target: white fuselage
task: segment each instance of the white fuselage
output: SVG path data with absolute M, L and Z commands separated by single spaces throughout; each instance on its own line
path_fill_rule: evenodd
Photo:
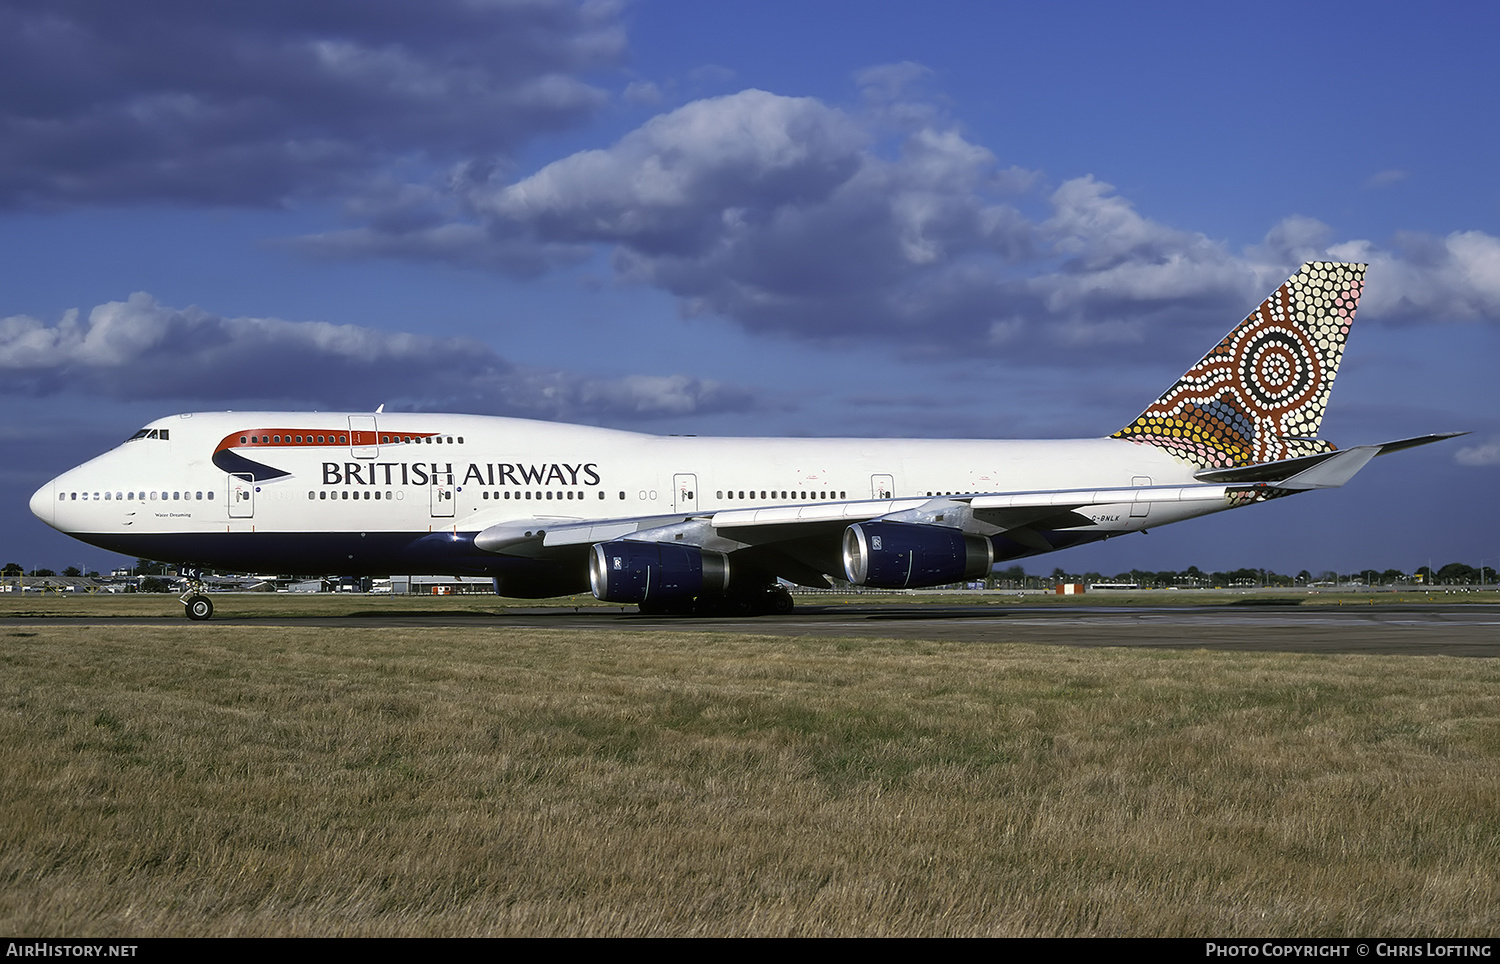
M 168 439 L 138 437 L 57 477 L 36 493 L 31 508 L 45 522 L 70 535 L 389 532 L 475 531 L 514 520 L 600 520 L 769 506 L 956 494 L 1191 484 L 1193 467 L 1155 448 L 1115 439 L 1010 441 L 982 440 L 715 438 L 656 436 L 582 426 L 473 415 L 389 414 L 370 416 L 378 438 L 372 445 L 352 445 L 348 416 L 311 413 L 199 413 L 160 419 L 146 429 L 168 431 Z M 232 451 L 286 474 L 261 480 L 221 469 L 212 459 L 217 445 L 232 436 Z M 277 442 L 237 444 L 240 438 L 276 437 Z
M 1231 507 L 1223 487 L 1195 486 L 1194 467 L 1151 445 L 1116 439 L 1034 441 L 665 437 L 588 427 L 469 414 L 188 413 L 155 421 L 120 446 L 57 477 L 35 493 L 30 506 L 40 519 L 77 539 L 128 555 L 228 571 L 318 575 L 462 574 L 488 575 L 503 595 L 537 597 L 584 591 L 590 584 L 589 546 L 622 539 L 698 547 L 675 564 L 696 580 L 702 552 L 723 554 L 739 586 L 773 584 L 778 578 L 813 586 L 846 577 L 840 550 L 845 528 L 864 519 L 964 527 L 997 562 L 1174 522 Z

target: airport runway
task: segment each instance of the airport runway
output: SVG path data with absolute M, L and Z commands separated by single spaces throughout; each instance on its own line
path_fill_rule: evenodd
M 993 606 L 928 606 L 806 606 L 785 617 L 767 616 L 739 620 L 655 617 L 619 613 L 538 611 L 491 617 L 422 618 L 420 624 L 519 626 L 555 629 L 713 632 L 724 631 L 800 636 L 904 638 L 985 643 L 1014 642 L 1093 647 L 1108 646 L 1341 653 L 1386 653 L 1500 657 L 1500 609 L 1485 606 L 1357 607 L 1311 610 L 1289 607 L 1269 610 L 1249 607 L 1118 608 L 1094 607 L 997 609 Z
M 726 632 L 796 636 L 904 638 L 975 643 L 1030 643 L 1089 647 L 1112 646 L 1321 653 L 1373 653 L 1483 657 L 1500 657 L 1500 607 L 1488 605 L 1390 604 L 1323 607 L 1238 606 L 1130 607 L 1000 607 L 989 605 L 800 605 L 793 614 L 738 619 L 640 616 L 630 608 L 511 608 L 495 613 L 455 613 L 438 610 L 415 613 L 376 612 L 335 617 L 217 618 L 201 626 L 295 626 L 436 628 L 445 627 L 490 631 L 521 627 L 577 631 Z M 180 615 L 146 619 L 12 618 L 0 620 L 0 626 L 80 624 L 189 625 Z

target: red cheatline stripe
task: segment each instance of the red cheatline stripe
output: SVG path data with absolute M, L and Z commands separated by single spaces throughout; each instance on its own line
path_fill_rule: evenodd
M 225 436 L 215 448 L 215 452 L 233 448 L 283 448 L 370 446 L 380 444 L 396 444 L 403 438 L 417 439 L 437 436 L 443 433 L 391 432 L 380 433 L 363 431 L 334 430 L 280 429 L 271 428 L 241 431 Z M 320 433 L 325 441 L 316 441 Z M 391 441 L 380 442 L 380 438 Z

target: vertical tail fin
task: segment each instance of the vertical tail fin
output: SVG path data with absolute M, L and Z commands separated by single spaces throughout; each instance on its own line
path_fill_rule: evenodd
M 1284 283 L 1219 344 L 1131 424 L 1111 436 L 1160 447 L 1189 462 L 1204 467 L 1229 467 L 1255 464 L 1334 450 L 1335 445 L 1316 438 L 1362 288 L 1366 265 L 1310 261 Z

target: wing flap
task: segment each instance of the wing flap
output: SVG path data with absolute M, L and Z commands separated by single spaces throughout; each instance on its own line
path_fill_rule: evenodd
M 621 538 L 655 523 L 645 520 L 627 520 L 600 522 L 572 522 L 535 519 L 497 524 L 480 531 L 474 538 L 475 547 L 487 552 L 518 554 L 518 550 L 527 550 L 523 554 L 532 554 L 532 550 L 564 546 L 585 545 Z
M 712 525 L 718 529 L 728 528 L 806 523 L 848 521 L 853 522 L 877 518 L 895 512 L 919 508 L 932 500 L 925 498 L 889 500 L 867 500 L 851 502 L 836 502 L 748 509 L 720 510 L 711 516 Z

